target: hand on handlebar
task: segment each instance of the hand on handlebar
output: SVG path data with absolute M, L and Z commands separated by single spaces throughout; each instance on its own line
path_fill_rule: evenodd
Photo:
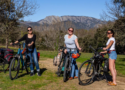
M 79 48 L 78 48 L 80 52 L 81 50 L 80 46 Z
M 13 45 L 12 41 L 10 44 L 11 45 Z
M 27 46 L 29 47 L 33 44 L 29 44 Z

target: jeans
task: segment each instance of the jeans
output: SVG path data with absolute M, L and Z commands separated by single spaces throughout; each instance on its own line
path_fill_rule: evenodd
M 40 71 L 37 57 L 37 52 L 36 48 L 32 49 L 28 49 L 29 53 L 26 55 L 29 56 L 30 60 L 30 64 L 31 62 L 30 66 L 31 72 L 34 72 L 33 63 L 34 60 L 35 67 L 36 65 L 36 70 L 39 72 Z M 32 59 L 33 56 L 33 60 Z
M 74 75 L 78 77 L 78 67 L 76 63 L 76 59 L 72 58 L 72 54 L 74 53 L 75 54 L 79 51 L 72 51 L 67 53 L 71 53 L 70 59 L 71 61 L 71 70 L 70 77 L 74 77 Z

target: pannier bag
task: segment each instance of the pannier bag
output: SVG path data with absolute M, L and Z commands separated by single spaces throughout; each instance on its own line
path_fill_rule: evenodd
M 59 52 L 57 56 L 54 57 L 53 64 L 54 65 L 56 66 L 59 65 L 60 62 L 62 57 L 62 52 Z
M 102 71 L 107 72 L 109 71 L 109 61 L 110 60 L 106 59 L 104 65 L 104 70 Z
M 13 57 L 14 51 L 10 49 L 4 49 L 4 59 L 6 59 L 9 63 L 10 61 Z

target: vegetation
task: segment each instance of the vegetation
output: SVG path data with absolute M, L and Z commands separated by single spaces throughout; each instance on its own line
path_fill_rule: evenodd
M 33 14 L 35 9 L 36 9 L 36 7 L 35 3 L 32 2 L 28 0 L 0 0 L 0 31 L 2 36 L 4 36 L 1 38 L 6 40 L 6 48 L 8 48 L 8 41 L 11 40 L 11 41 L 16 38 L 17 38 L 17 37 L 19 33 L 19 29 L 18 31 L 20 21 L 21 19 L 22 18 L 26 16 L 31 15 Z

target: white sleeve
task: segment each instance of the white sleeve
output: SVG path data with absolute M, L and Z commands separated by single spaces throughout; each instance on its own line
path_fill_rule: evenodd
M 75 34 L 74 37 L 74 41 L 77 37 L 78 38 Z
M 113 38 L 111 38 L 110 41 L 115 41 L 115 39 Z

